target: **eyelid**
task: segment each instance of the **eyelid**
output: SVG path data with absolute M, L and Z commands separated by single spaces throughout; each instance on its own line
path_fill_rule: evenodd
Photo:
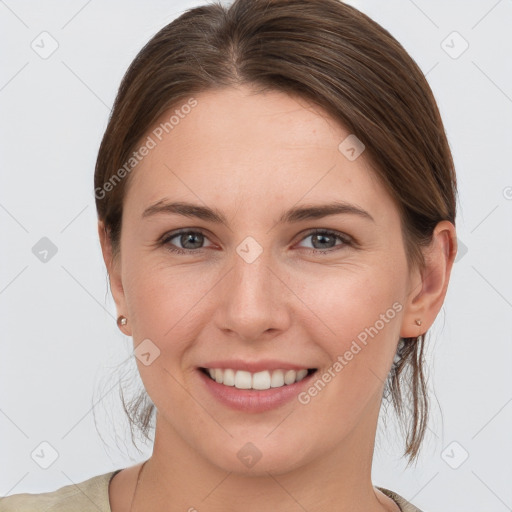
M 349 235 L 343 232 L 338 231 L 334 229 L 326 228 L 313 228 L 299 235 L 301 236 L 300 241 L 301 241 L 309 236 L 317 234 L 327 234 L 334 235 L 338 237 L 346 243 L 355 243 L 355 240 Z
M 161 236 L 157 242 L 158 245 L 167 245 L 170 240 L 182 234 L 201 234 L 213 244 L 211 240 L 208 231 L 201 228 L 181 228 L 174 231 L 168 232 Z M 183 251 L 193 252 L 197 253 L 206 248 L 204 247 L 197 249 L 184 249 L 177 247 L 178 250 Z
M 323 249 L 308 248 L 306 247 L 302 248 L 312 252 L 328 253 L 336 251 L 345 246 L 358 246 L 357 241 L 351 236 L 345 233 L 329 228 L 311 228 L 299 234 L 300 238 L 296 243 L 300 243 L 310 236 L 318 234 L 324 234 L 334 236 L 344 243 L 338 244 L 331 248 Z M 214 246 L 214 244 L 209 238 L 208 230 L 201 228 L 192 228 L 181 228 L 177 230 L 165 233 L 158 241 L 158 245 L 167 246 L 172 239 L 182 234 L 192 233 L 193 234 L 200 234 L 210 241 Z M 177 247 L 166 247 L 171 252 L 185 254 L 198 254 L 210 246 L 193 249 L 189 249 Z
M 333 237 L 336 239 L 341 240 L 341 243 L 336 243 L 333 247 L 322 249 L 317 249 L 313 247 L 299 247 L 313 254 L 322 254 L 327 255 L 338 252 L 338 251 L 349 248 L 357 248 L 358 244 L 353 237 L 343 232 L 328 228 L 314 228 L 300 234 L 300 238 L 297 244 L 299 244 L 308 238 L 314 235 L 325 235 Z

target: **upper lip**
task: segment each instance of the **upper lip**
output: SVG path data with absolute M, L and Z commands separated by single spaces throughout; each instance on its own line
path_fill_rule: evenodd
M 245 361 L 243 360 L 238 359 L 234 360 L 222 360 L 212 361 L 200 366 L 201 368 L 216 369 L 216 368 L 223 369 L 229 369 L 246 371 L 254 373 L 266 370 L 276 370 L 280 369 L 285 370 L 294 370 L 309 369 L 314 368 L 313 366 L 296 364 L 282 361 L 274 360 Z

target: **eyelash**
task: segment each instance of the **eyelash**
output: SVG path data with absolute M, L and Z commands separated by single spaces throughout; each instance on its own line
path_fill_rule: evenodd
M 337 246 L 325 250 L 317 249 L 312 249 L 304 248 L 315 254 L 328 254 L 341 249 L 346 246 L 351 246 L 355 245 L 354 240 L 347 235 L 336 231 L 324 229 L 314 229 L 306 234 L 300 241 L 301 242 L 307 238 L 314 235 L 322 235 L 333 236 L 339 240 L 341 240 L 343 243 Z M 171 246 L 169 243 L 172 239 L 180 235 L 187 234 L 200 234 L 207 238 L 207 235 L 200 230 L 188 230 L 184 229 L 164 235 L 164 236 L 159 243 L 163 246 L 167 246 L 166 249 L 171 252 L 182 255 L 185 254 L 199 254 L 203 248 L 193 249 L 183 249 Z

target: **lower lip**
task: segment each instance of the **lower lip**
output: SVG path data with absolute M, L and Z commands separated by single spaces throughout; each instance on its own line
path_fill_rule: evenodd
M 296 398 L 303 388 L 309 385 L 311 379 L 317 372 L 313 372 L 300 381 L 292 384 L 266 390 L 246 390 L 220 384 L 206 375 L 202 370 L 198 370 L 202 380 L 211 394 L 221 403 L 229 407 L 240 411 L 257 413 L 275 409 Z

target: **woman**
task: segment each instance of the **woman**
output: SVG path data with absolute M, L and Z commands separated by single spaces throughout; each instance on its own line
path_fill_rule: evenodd
M 388 32 L 360 12 L 336 0 L 236 0 L 229 8 L 216 4 L 190 10 L 158 32 L 133 61 L 123 80 L 96 160 L 95 191 L 101 245 L 118 314 L 118 327 L 133 340 L 139 371 L 149 400 L 136 417 L 143 432 L 156 412 L 154 450 L 148 461 L 48 493 L 14 495 L 0 501 L 2 510 L 218 511 L 307 510 L 418 511 L 399 494 L 371 484 L 371 468 L 377 422 L 383 395 L 390 396 L 403 419 L 410 420 L 404 455 L 416 459 L 426 427 L 428 407 L 423 369 L 424 338 L 443 304 L 456 251 L 455 219 L 456 183 L 452 158 L 434 97 L 420 69 Z

